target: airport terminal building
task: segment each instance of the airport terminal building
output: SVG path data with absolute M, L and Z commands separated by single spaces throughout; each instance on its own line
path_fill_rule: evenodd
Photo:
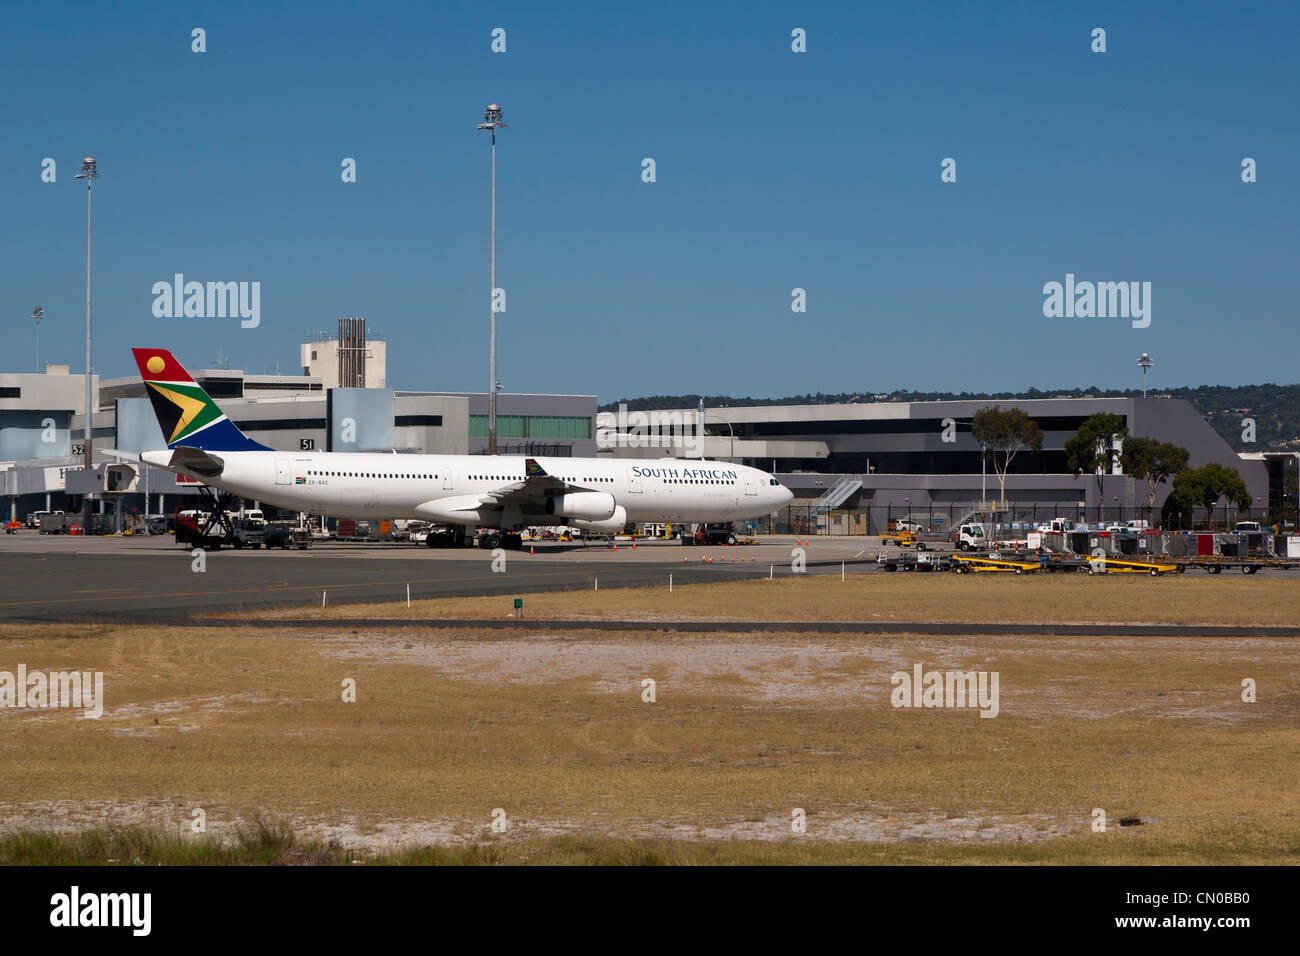
M 866 522 L 874 530 L 884 530 L 889 520 L 909 515 L 923 524 L 943 523 L 998 497 L 999 485 L 990 465 L 985 473 L 980 447 L 969 431 L 974 413 L 993 404 L 1023 409 L 1046 433 L 1042 452 L 1021 451 L 1012 461 L 1005 498 L 1014 514 L 1087 516 L 1097 520 L 1143 516 L 1147 498 L 1145 483 L 1123 474 L 1117 462 L 1108 474 L 1083 476 L 1069 472 L 1064 445 L 1092 413 L 1105 412 L 1121 416 L 1131 433 L 1187 447 L 1192 468 L 1214 460 L 1239 471 L 1259 509 L 1280 505 L 1280 481 L 1273 490 L 1263 462 L 1241 458 L 1185 400 L 1154 398 L 1086 398 L 905 402 L 743 406 L 706 409 L 703 448 L 705 457 L 733 460 L 773 472 L 796 496 L 791 512 L 805 511 L 819 527 Z M 630 434 L 642 420 L 605 411 L 598 422 L 603 453 L 623 457 L 682 456 L 682 442 L 648 448 L 642 434 Z M 651 421 L 698 423 L 698 409 L 661 409 L 643 413 Z M 1157 490 L 1157 510 L 1169 491 L 1167 483 Z
M 1260 512 L 1281 510 L 1281 469 L 1259 456 L 1238 456 L 1187 401 L 1159 398 L 1067 398 L 990 401 L 889 402 L 706 408 L 702 440 L 683 442 L 683 430 L 698 436 L 698 409 L 660 409 L 645 416 L 679 422 L 675 440 L 651 443 L 616 415 L 598 412 L 596 395 L 498 394 L 498 447 L 501 454 L 559 457 L 699 457 L 736 461 L 772 472 L 797 495 L 790 512 L 804 515 L 804 531 L 879 531 L 904 514 L 929 525 L 941 514 L 949 521 L 999 495 L 992 467 L 983 475 L 980 450 L 969 430 L 973 414 L 992 403 L 1022 408 L 1046 433 L 1042 452 L 1020 452 L 1007 479 L 1006 500 L 1025 515 L 1064 514 L 1102 518 L 1143 515 L 1148 489 L 1115 466 L 1103 476 L 1070 474 L 1063 446 L 1089 415 L 1104 411 L 1121 416 L 1132 433 L 1187 447 L 1192 467 L 1215 461 L 1239 470 Z M 330 387 L 340 376 L 327 373 L 341 349 L 318 336 L 303 346 L 303 374 L 257 374 L 225 368 L 190 371 L 242 431 L 272 449 L 449 454 L 486 454 L 488 399 L 485 393 L 397 390 L 384 387 Z M 66 492 L 66 472 L 81 467 L 84 379 L 60 365 L 39 374 L 0 374 L 0 490 L 16 517 L 40 509 L 78 510 L 80 500 Z M 93 383 L 96 461 L 107 448 L 131 452 L 166 447 L 141 379 L 133 376 Z M 124 499 L 124 507 L 157 514 L 177 503 L 174 496 L 194 494 L 166 471 L 148 468 Z M 370 353 L 360 381 L 384 383 L 383 362 Z M 1158 488 L 1157 509 L 1168 493 L 1168 485 Z

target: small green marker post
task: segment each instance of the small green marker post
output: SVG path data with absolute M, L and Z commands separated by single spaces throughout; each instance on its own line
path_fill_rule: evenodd
M 514 598 L 514 607 L 518 613 L 518 618 L 523 619 L 523 598 Z

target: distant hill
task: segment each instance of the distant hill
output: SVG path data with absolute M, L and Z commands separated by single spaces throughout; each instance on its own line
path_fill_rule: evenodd
M 1185 387 L 1147 394 L 1154 396 L 1188 400 L 1231 447 L 1238 451 L 1267 449 L 1300 451 L 1300 385 L 1264 384 L 1238 387 L 1218 386 Z M 987 393 L 918 392 L 809 394 L 774 399 L 724 396 L 703 396 L 707 407 L 929 401 L 947 400 L 1004 401 L 1035 399 L 1093 397 L 1137 397 L 1141 390 L 1105 390 L 1092 387 L 1086 389 Z M 620 400 L 599 406 L 601 411 L 615 411 L 621 402 L 630 410 L 689 408 L 698 405 L 700 395 L 660 396 Z M 1252 446 L 1242 442 L 1242 419 L 1254 418 L 1256 425 L 1256 441 Z

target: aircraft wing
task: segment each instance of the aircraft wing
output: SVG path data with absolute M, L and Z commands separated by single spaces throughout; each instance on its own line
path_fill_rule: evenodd
M 545 502 L 547 498 L 570 491 L 585 491 L 598 490 L 571 483 L 551 475 L 533 458 L 527 458 L 526 463 L 526 474 L 523 481 L 507 484 L 486 493 L 482 497 L 483 504 L 490 507 L 495 506 L 541 504 Z

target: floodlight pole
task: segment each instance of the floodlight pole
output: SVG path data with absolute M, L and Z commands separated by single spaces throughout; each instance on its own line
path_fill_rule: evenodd
M 497 393 L 499 386 L 496 370 L 496 321 L 495 298 L 496 285 L 495 224 L 495 191 L 496 169 L 495 150 L 497 129 L 507 126 L 502 121 L 502 111 L 496 103 L 489 105 L 485 111 L 485 121 L 476 128 L 489 130 L 491 138 L 491 221 L 490 244 L 491 249 L 490 282 L 490 339 L 489 350 L 490 378 L 488 424 L 488 444 L 487 455 L 497 455 Z
M 96 160 L 92 157 L 85 157 L 80 173 L 74 178 L 86 180 L 88 189 L 87 196 L 86 298 L 85 382 L 85 413 L 83 436 L 83 463 L 86 470 L 93 468 L 92 444 L 93 436 L 93 399 L 91 378 L 92 372 L 91 267 L 91 201 L 94 179 L 99 177 L 96 166 Z M 91 511 L 91 495 L 83 496 L 83 534 L 88 532 L 89 518 Z
M 1138 365 L 1142 368 L 1143 380 L 1142 396 L 1145 400 L 1147 396 L 1147 370 L 1154 364 L 1147 353 L 1142 353 L 1138 360 Z
M 40 356 L 40 322 L 45 317 L 41 306 L 36 306 L 33 311 L 32 316 L 35 321 L 36 345 L 36 372 L 41 373 Z

